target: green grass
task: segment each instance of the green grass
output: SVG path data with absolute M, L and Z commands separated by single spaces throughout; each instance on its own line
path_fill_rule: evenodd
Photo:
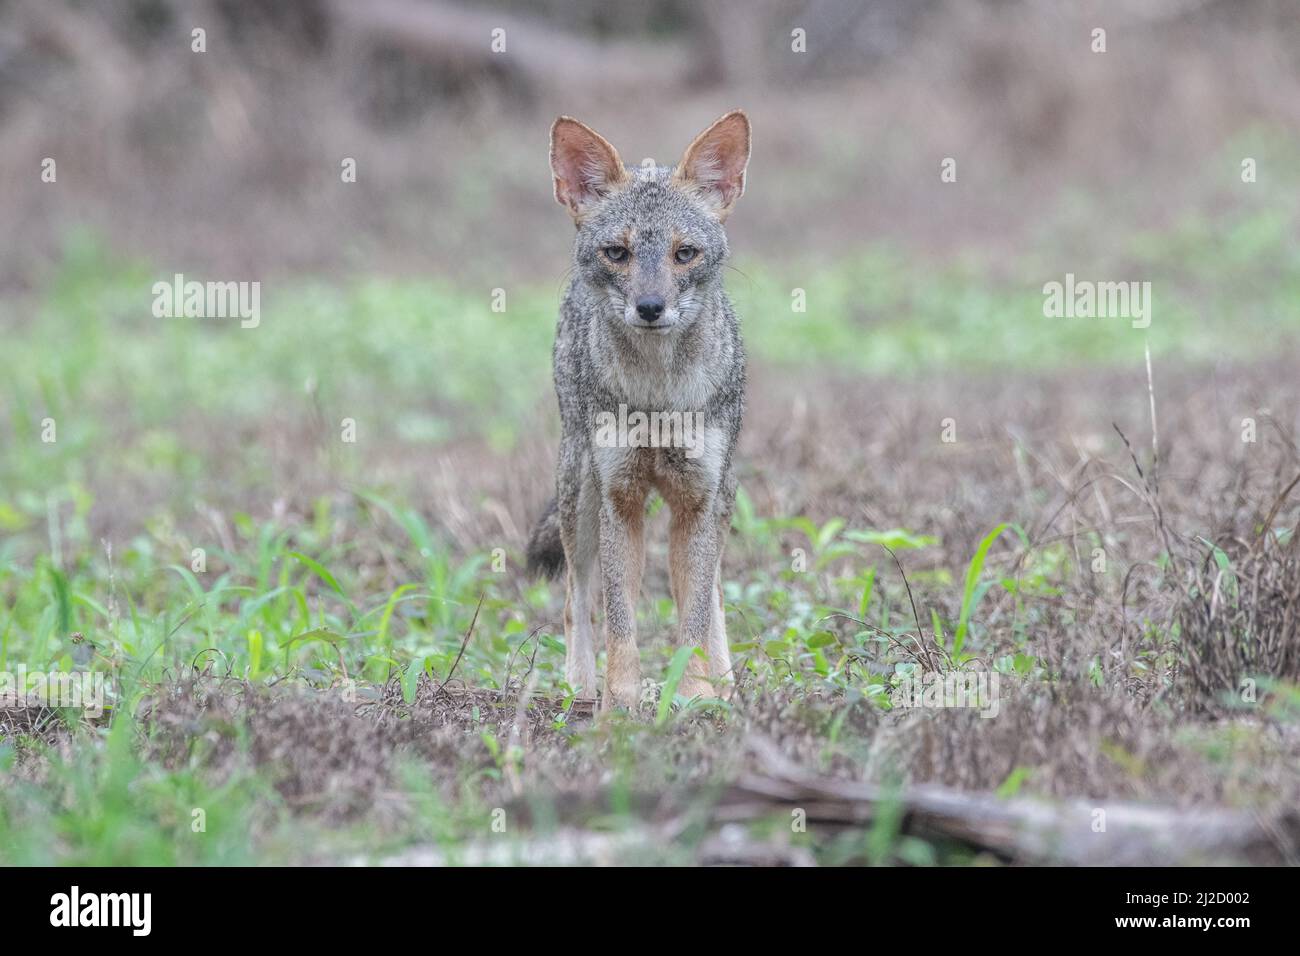
M 154 319 L 149 309 L 157 268 L 115 260 L 91 236 L 72 239 L 55 281 L 32 303 L 5 302 L 0 422 L 0 670 L 100 670 L 114 677 L 113 721 L 81 732 L 87 740 L 74 759 L 51 755 L 47 777 L 37 784 L 16 773 L 21 738 L 0 743 L 0 863 L 221 863 L 303 859 L 302 845 L 343 850 L 419 838 L 454 840 L 454 813 L 429 790 L 408 830 L 378 834 L 362 826 L 330 835 L 291 813 L 265 777 L 250 773 L 212 781 L 197 764 L 165 768 L 138 758 L 135 708 L 158 681 L 198 664 L 263 685 L 289 676 L 322 688 L 357 679 L 363 692 L 397 676 L 409 701 L 419 675 L 503 688 L 533 663 L 542 693 L 564 696 L 562 634 L 544 624 L 559 617 L 549 588 L 522 583 L 516 567 L 496 568 L 491 548 L 468 554 L 450 545 L 402 495 L 369 482 L 365 452 L 336 459 L 338 492 L 303 502 L 290 519 L 230 510 L 228 547 L 195 538 L 197 508 L 221 486 L 274 491 L 267 457 L 246 434 L 271 417 L 335 431 L 341 418 L 355 419 L 367 442 L 437 448 L 457 437 L 481 437 L 498 450 L 518 443 L 524 429 L 550 420 L 549 365 L 557 290 L 550 286 L 508 288 L 505 312 L 491 311 L 492 292 L 433 282 L 358 280 L 336 286 L 298 281 L 265 285 L 261 327 L 244 330 L 231 320 Z M 729 284 L 744 319 L 748 350 L 759 363 L 825 372 L 911 376 L 1135 362 L 1148 341 L 1155 355 L 1193 360 L 1267 354 L 1300 334 L 1300 262 L 1291 225 L 1296 210 L 1246 207 L 1228 222 L 1189 221 L 1173 231 L 1118 240 L 1111 260 L 1094 264 L 1039 254 L 999 281 L 977 262 L 938 265 L 878 247 L 817 265 L 743 263 Z M 864 666 L 863 648 L 913 641 L 916 629 L 906 594 L 882 549 L 929 549 L 939 529 L 874 529 L 757 515 L 742 494 L 734 524 L 748 571 L 725 586 L 735 652 L 760 678 L 826 688 L 886 708 L 892 677 Z M 1009 632 L 1023 637 L 1035 600 L 1069 572 L 1063 546 L 1045 548 L 1013 581 L 1001 581 L 983 566 L 999 527 L 966 565 L 932 569 L 926 585 L 952 599 L 931 604 L 922 631 L 945 636 L 948 661 L 991 649 L 979 622 L 980 598 L 998 585 L 1015 594 L 1018 619 Z M 1119 319 L 1044 319 L 1041 286 L 1068 271 L 1082 278 L 1152 280 L 1156 308 L 1148 334 Z M 667 679 L 665 700 L 651 733 L 672 732 L 672 694 L 686 661 L 664 642 L 669 607 L 662 601 L 646 609 L 648 673 Z M 118 485 L 154 488 L 153 499 L 130 503 L 143 525 L 108 546 L 91 535 L 90 510 Z M 998 646 L 997 669 L 1023 679 L 1041 673 L 1040 663 L 1018 643 Z M 865 845 L 872 860 L 902 852 L 885 818 Z M 794 534 L 805 539 L 811 574 L 791 570 L 783 545 Z M 208 808 L 207 839 L 192 830 L 194 809 Z M 791 289 L 806 292 L 807 312 L 791 312 Z M 827 622 L 834 613 L 860 621 L 846 632 Z M 45 418 L 56 422 L 57 442 L 40 440 Z M 903 841 L 906 852 L 924 861 L 926 848 Z M 511 754 L 499 749 L 497 773 L 506 773 Z M 826 729 L 832 752 L 838 724 Z
M 276 793 L 273 776 L 248 770 L 216 781 L 203 771 L 205 744 L 197 739 L 185 763 L 169 767 L 140 759 L 131 744 L 149 731 L 134 717 L 157 683 L 204 665 L 264 687 L 283 679 L 320 688 L 348 686 L 363 700 L 389 677 L 397 677 L 408 702 L 420 674 L 441 682 L 452 673 L 474 687 L 504 687 L 531 665 L 541 694 L 564 697 L 562 632 L 536 624 L 557 617 L 544 584 L 518 589 L 516 574 L 493 574 L 484 555 L 455 556 L 437 542 L 423 520 L 367 495 L 350 519 L 323 536 L 313 522 L 287 528 L 236 515 L 234 549 L 209 553 L 207 571 L 197 572 L 159 553 L 159 542 L 144 535 L 107 557 L 76 532 L 65 534 L 61 569 L 43 554 L 29 567 L 8 559 L 1 565 L 0 670 L 98 670 L 109 676 L 109 720 L 81 729 L 82 743 L 72 758 L 50 753 L 48 777 L 35 784 L 22 777 L 0 785 L 0 860 L 9 863 L 140 864 L 230 864 L 338 858 L 437 836 L 445 850 L 456 846 L 454 821 L 485 814 L 471 786 L 454 806 L 429 810 L 436 793 L 414 801 L 416 815 L 397 829 L 377 830 L 365 821 L 338 829 L 303 819 Z M 763 566 L 726 588 L 735 652 L 741 665 L 759 680 L 849 694 L 848 700 L 888 709 L 892 678 L 865 665 L 895 641 L 916 643 L 912 617 L 897 578 L 863 597 L 861 575 L 886 577 L 875 537 L 927 547 L 926 539 L 899 530 L 884 536 L 835 523 L 806 542 L 822 571 L 806 574 L 788 569 L 780 537 L 801 522 L 762 519 L 749 515 L 741 543 Z M 668 612 L 662 602 L 643 611 L 645 633 L 660 635 L 645 643 L 646 673 L 664 683 L 657 719 L 626 740 L 626 773 L 661 736 L 694 709 L 670 710 L 687 658 L 662 639 Z M 364 537 L 368 508 L 400 515 L 406 528 L 386 527 L 399 578 L 369 583 L 350 558 L 353 540 Z M 482 740 L 500 780 L 519 756 L 503 743 L 504 728 L 484 725 Z M 0 745 L 0 770 L 10 771 L 18 748 L 39 754 L 45 746 L 20 736 Z M 830 616 L 865 612 L 872 621 L 837 637 Z M 193 831 L 196 809 L 205 813 L 205 830 Z M 826 756 L 840 747 L 832 733 Z M 852 563 L 858 574 L 834 573 Z
M 156 319 L 150 313 L 150 286 L 164 270 L 112 260 L 92 238 L 71 240 L 63 266 L 47 293 L 31 307 L 8 304 L 0 428 L 23 454 L 5 456 L 4 488 L 26 491 L 94 456 L 130 473 L 165 468 L 194 483 L 205 466 L 178 412 L 193 429 L 214 421 L 233 431 L 271 415 L 321 413 L 332 431 L 348 416 L 368 438 L 435 445 L 467 431 L 508 447 L 539 403 L 549 403 L 549 361 L 558 291 L 552 284 L 506 288 L 505 312 L 492 311 L 492 289 L 458 289 L 439 282 L 358 280 L 335 286 L 295 281 L 264 283 L 261 326 L 242 330 L 236 320 Z M 1293 226 L 1296 208 L 1245 206 L 1225 222 L 1191 218 L 1172 231 L 1124 238 L 1103 262 L 1040 252 L 993 278 L 984 262 L 922 260 L 885 247 L 852 253 L 833 263 L 739 263 L 728 284 L 743 317 L 747 346 L 756 360 L 773 365 L 894 376 L 924 376 L 954 369 L 976 374 L 1136 361 L 1149 341 L 1154 356 L 1207 360 L 1258 355 L 1265 342 L 1278 350 L 1300 334 L 1300 261 Z M 1081 279 L 1151 281 L 1153 322 L 1144 332 L 1121 318 L 1044 318 L 1042 286 L 1069 272 Z M 55 447 L 38 448 L 41 420 L 56 421 L 60 439 Z M 805 291 L 806 312 L 791 311 L 794 289 Z M 0 500 L 0 521 L 15 505 Z M 125 419 L 130 434 L 114 433 Z

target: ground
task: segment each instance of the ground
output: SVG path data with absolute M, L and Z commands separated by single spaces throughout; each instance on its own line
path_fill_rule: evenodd
M 961 794 L 1007 807 L 1079 806 L 1059 824 L 1066 834 L 1095 833 L 1095 810 L 1239 811 L 1270 834 L 1261 845 L 1189 846 L 1180 861 L 1293 860 L 1300 766 L 1296 427 L 1300 273 L 1293 255 L 1294 205 L 1279 210 L 1271 200 L 1123 241 L 1112 256 L 1155 286 L 1153 321 L 1045 318 L 1041 284 L 1062 278 L 1049 249 L 1020 261 L 919 259 L 884 246 L 808 263 L 739 260 L 729 283 L 743 317 L 753 366 L 739 465 L 741 495 L 724 562 L 727 617 L 740 683 L 730 703 L 677 700 L 663 521 L 656 503 L 640 622 L 645 687 L 641 712 L 598 719 L 564 687 L 560 589 L 522 574 L 522 543 L 550 493 L 558 424 L 547 376 L 557 290 L 553 281 L 508 288 L 501 313 L 489 289 L 397 279 L 295 282 L 268 299 L 256 330 L 229 320 L 153 320 L 140 304 L 155 270 L 74 234 L 47 289 L 7 301 L 0 490 L 0 660 L 5 669 L 91 671 L 107 677 L 106 713 L 24 706 L 0 711 L 0 862 L 11 863 L 488 862 L 995 862 L 1088 857 L 1065 839 L 1047 849 L 926 821 L 908 794 Z M 897 690 L 913 675 L 997 674 L 999 710 L 904 705 Z

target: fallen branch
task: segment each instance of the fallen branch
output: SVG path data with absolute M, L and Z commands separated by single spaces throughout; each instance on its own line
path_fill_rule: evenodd
M 752 737 L 747 741 L 752 766 L 721 790 L 701 788 L 676 793 L 620 792 L 619 801 L 632 815 L 656 822 L 660 839 L 672 840 L 688 815 L 705 822 L 714 834 L 697 849 L 696 862 L 769 863 L 800 865 L 811 859 L 782 840 L 765 844 L 742 835 L 735 825 L 790 816 L 793 810 L 801 810 L 809 833 L 868 828 L 883 814 L 898 818 L 898 834 L 957 846 L 1014 864 L 1137 866 L 1174 865 L 1294 865 L 1300 853 L 1300 816 L 1293 811 L 1264 815 L 1222 808 L 1175 808 L 1116 801 L 1008 799 L 926 785 L 896 791 L 876 785 L 819 776 L 794 763 L 766 738 Z M 571 829 L 613 806 L 612 794 L 604 791 L 565 795 L 550 808 Z M 509 815 L 528 824 L 536 808 L 535 799 L 514 802 Z
M 929 840 L 950 840 L 1011 862 L 1080 865 L 1294 864 L 1300 844 L 1300 816 L 1294 812 L 1265 816 L 1219 808 L 1183 809 L 1104 800 L 1074 800 L 1058 803 L 966 793 L 933 786 L 912 787 L 895 794 L 875 785 L 818 777 L 795 765 L 768 740 L 752 737 L 748 745 L 762 770 L 742 774 L 714 808 L 715 822 L 746 820 L 798 807 L 805 811 L 810 829 L 815 825 L 869 826 L 889 800 L 901 803 L 901 832 Z

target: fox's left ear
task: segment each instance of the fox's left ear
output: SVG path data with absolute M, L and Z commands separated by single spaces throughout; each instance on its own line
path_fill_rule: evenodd
M 687 149 L 675 171 L 674 177 L 678 182 L 695 186 L 715 208 L 720 220 L 724 220 L 744 191 L 746 169 L 750 154 L 751 140 L 750 123 L 745 113 L 738 108 L 720 118 L 694 140 Z

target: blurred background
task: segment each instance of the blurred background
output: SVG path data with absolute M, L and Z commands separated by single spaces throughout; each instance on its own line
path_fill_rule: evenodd
M 554 116 L 571 113 L 603 132 L 630 162 L 673 162 L 695 134 L 728 108 L 745 106 L 756 130 L 748 191 L 730 223 L 735 268 L 731 278 L 760 387 L 791 386 L 786 408 L 826 404 L 807 388 L 845 381 L 873 393 L 937 373 L 953 389 L 1073 369 L 1137 368 L 1143 352 L 1201 364 L 1284 352 L 1300 322 L 1297 216 L 1300 205 L 1300 9 L 1293 0 L 1119 0 L 1065 4 L 1035 0 L 877 0 L 444 3 L 433 0 L 2 0 L 0 25 L 0 324 L 5 334 L 0 440 L 18 453 L 0 458 L 14 528 L 45 519 L 51 489 L 95 486 L 92 530 L 138 529 L 154 506 L 190 514 L 193 500 L 267 509 L 335 490 L 341 477 L 401 485 L 470 547 L 482 494 L 501 502 L 493 526 L 513 547 L 546 493 L 554 428 L 548 355 L 573 229 L 553 200 L 546 139 Z M 1122 320 L 1045 320 L 1041 287 L 1069 273 L 1091 280 L 1152 281 L 1154 324 L 1143 334 Z M 192 280 L 261 281 L 262 325 L 153 318 L 151 284 L 179 273 Z M 762 494 L 766 510 L 821 513 L 867 507 L 810 489 L 782 493 L 795 472 Z M 363 455 L 341 447 L 334 433 L 345 416 L 359 422 Z M 535 453 L 536 467 L 497 468 L 504 451 Z M 37 440 L 46 415 L 63 422 L 58 444 Z M 453 484 L 471 497 L 463 509 L 446 506 Z M 474 473 L 483 485 L 430 476 Z
M 5 223 L 0 279 L 6 289 L 32 289 L 56 270 L 70 230 L 84 229 L 119 251 L 191 271 L 263 279 L 290 273 L 441 275 L 494 282 L 560 275 L 570 236 L 551 199 L 546 154 L 548 124 L 559 113 L 575 115 L 611 138 L 627 161 L 674 161 L 694 133 L 728 108 L 745 106 L 757 129 L 750 189 L 733 228 L 736 251 L 777 258 L 838 256 L 848 247 L 887 239 L 921 255 L 948 256 L 970 246 L 990 255 L 1035 247 L 1048 236 L 1086 255 L 1114 245 L 1114 235 L 1168 225 L 1190 208 L 1212 208 L 1234 195 L 1243 136 L 1258 150 L 1300 123 L 1300 11 L 1292 0 L 1117 0 L 1062 3 L 1045 0 L 811 0 L 807 2 L 530 0 L 457 4 L 427 0 L 52 0 L 5 0 L 0 9 L 0 215 Z M 941 188 L 938 164 L 947 156 L 957 161 L 957 182 Z M 37 175 L 44 156 L 58 158 L 57 189 Z M 356 159 L 357 183 L 341 183 L 340 162 Z M 206 30 L 206 54 L 190 50 L 194 27 Z M 1263 168 L 1259 181 L 1276 184 L 1288 171 Z M 1105 53 L 1093 53 L 1093 29 L 1105 29 Z M 792 52 L 793 30 L 804 30 L 807 52 Z M 504 31 L 504 52 L 491 48 L 497 29 Z
M 1074 374 L 1140 369 L 1145 348 L 1190 388 L 1228 361 L 1235 381 L 1264 380 L 1252 363 L 1290 355 L 1299 323 L 1300 7 L 1292 0 L 1129 0 L 1064 4 L 1034 0 L 880 0 L 441 3 L 437 0 L 96 0 L 3 0 L 0 9 L 0 319 L 4 334 L 0 519 L 13 531 L 39 529 L 53 511 L 86 512 L 88 540 L 137 532 L 151 520 L 186 523 L 204 508 L 283 514 L 351 482 L 395 489 L 467 550 L 494 536 L 513 549 L 547 494 L 555 420 L 548 378 L 555 309 L 567 270 L 572 226 L 553 200 L 546 139 L 555 115 L 574 114 L 609 137 L 628 162 L 672 162 L 695 134 L 728 108 L 745 106 L 756 130 L 747 193 L 729 224 L 735 258 L 729 286 L 743 316 L 757 391 L 775 396 L 771 426 L 794 428 L 814 409 L 837 442 L 836 418 L 863 414 L 879 425 L 871 396 L 850 407 L 834 393 L 908 390 L 904 419 L 981 406 L 970 389 L 1047 381 L 1082 402 L 1120 398 Z M 879 488 L 809 484 L 807 466 L 767 472 L 772 436 L 751 438 L 751 485 L 761 510 L 917 524 L 916 514 L 872 511 Z M 1064 278 L 1153 282 L 1152 328 L 1141 332 L 1122 319 L 1044 319 L 1041 287 Z M 153 318 L 151 284 L 179 273 L 192 280 L 261 281 L 262 323 Z M 1106 407 L 1088 410 L 1086 449 L 1108 443 Z M 355 447 L 337 440 L 343 418 L 359 423 Z M 1232 412 L 1270 407 L 1266 395 L 1250 394 Z M 49 546 L 42 535 L 11 546 L 28 555 Z M 56 443 L 40 440 L 47 416 L 62 428 Z M 1001 411 L 979 435 L 1012 428 Z M 914 384 L 939 379 L 952 394 Z

